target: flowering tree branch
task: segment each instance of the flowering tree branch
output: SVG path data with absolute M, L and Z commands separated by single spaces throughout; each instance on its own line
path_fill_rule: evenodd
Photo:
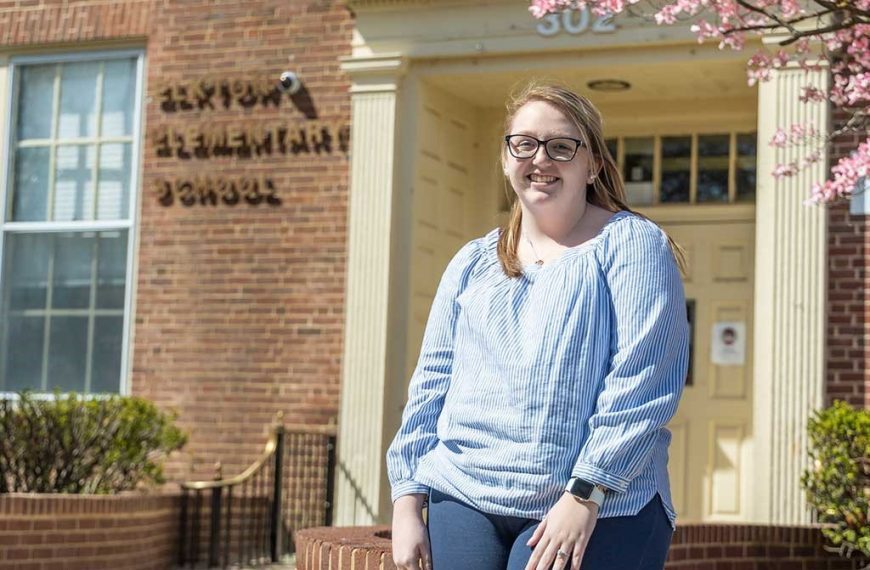
M 762 48 L 749 57 L 747 64 L 748 85 L 771 79 L 773 70 L 796 64 L 806 71 L 820 71 L 828 67 L 832 76 L 831 87 L 825 92 L 812 85 L 804 86 L 798 99 L 805 104 L 828 102 L 846 113 L 847 117 L 842 126 L 830 133 L 817 133 L 803 126 L 794 125 L 788 130 L 778 129 L 770 144 L 778 148 L 814 146 L 802 159 L 786 164 L 777 164 L 772 174 L 776 177 L 793 176 L 805 168 L 820 161 L 824 150 L 837 137 L 848 132 L 855 132 L 865 139 L 850 156 L 842 158 L 831 170 L 831 179 L 813 185 L 809 203 L 828 203 L 851 197 L 862 178 L 870 176 L 870 76 L 870 0 L 644 0 L 649 7 L 640 14 L 650 16 L 661 26 L 692 20 L 691 29 L 700 41 L 719 40 L 719 49 L 743 50 L 747 36 L 779 35 L 776 50 Z M 637 15 L 636 7 L 642 0 L 531 0 L 530 11 L 537 18 L 566 9 L 589 9 L 597 15 L 614 15 L 625 12 Z

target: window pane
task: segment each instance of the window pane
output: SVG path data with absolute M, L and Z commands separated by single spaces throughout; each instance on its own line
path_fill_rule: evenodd
M 123 317 L 99 317 L 95 318 L 94 341 L 94 352 L 92 366 L 91 392 L 97 393 L 104 392 L 118 393 L 120 389 L 121 359 L 123 333 L 122 335 Z
M 101 133 L 102 137 L 110 137 L 132 135 L 136 77 L 136 60 L 132 59 L 106 61 L 104 68 L 103 105 Z
M 6 235 L 5 256 L 6 267 L 3 278 L 9 288 L 8 302 L 10 311 L 21 311 L 29 309 L 44 309 L 47 301 L 47 287 L 50 244 L 48 236 L 40 235 L 11 233 Z
M 0 385 L 0 391 L 18 391 L 26 389 L 41 390 L 42 361 L 43 363 L 44 321 L 44 316 L 31 317 L 13 316 L 8 316 L 4 319 L 7 325 L 2 353 L 5 357 L 5 362 L 3 367 L 4 375 Z
M 53 219 L 57 221 L 90 220 L 94 218 L 93 213 L 94 191 L 93 171 L 95 164 L 96 148 L 92 145 L 63 145 L 57 147 L 54 215 Z
M 606 139 L 605 144 L 611 156 L 616 163 L 618 159 L 618 139 L 612 138 L 614 139 Z
M 660 195 L 660 203 L 690 202 L 691 161 L 691 136 L 683 137 L 663 137 L 661 141 L 662 153 L 662 175 Z
M 624 143 L 625 147 L 624 166 L 624 170 L 623 175 L 626 182 L 648 182 L 652 181 L 654 140 L 651 138 L 626 138 Z
M 60 114 L 58 132 L 58 138 L 88 137 L 96 135 L 96 103 L 97 83 L 101 62 L 64 63 L 61 70 L 61 87 Z
M 127 232 L 101 232 L 98 247 L 98 267 L 96 301 L 97 307 L 101 309 L 123 309 L 124 305 L 127 242 Z
M 19 148 L 15 153 L 15 162 L 12 213 L 11 212 L 11 221 L 46 221 L 48 213 L 47 209 L 48 195 L 49 165 L 50 147 L 36 147 L 34 148 Z
M 104 144 L 100 148 L 98 191 L 97 219 L 103 220 L 110 219 L 127 219 L 129 210 L 129 183 L 131 175 L 131 142 L 121 144 Z
M 56 64 L 49 65 L 41 65 L 25 66 L 21 68 L 21 73 L 19 97 L 19 109 L 17 134 L 18 140 L 51 138 L 51 124 L 53 113 L 54 82 L 56 70 Z
M 650 205 L 653 200 L 653 170 L 654 138 L 625 138 L 624 143 L 624 155 L 623 176 L 625 184 L 628 203 L 633 206 Z
M 757 158 L 756 154 L 757 136 L 755 133 L 737 135 L 737 150 L 738 154 L 736 172 L 736 179 L 737 201 L 742 201 L 751 202 L 755 200 L 756 186 L 756 170 Z
M 95 236 L 92 232 L 85 234 L 59 234 L 55 239 L 52 302 L 52 308 L 71 309 L 87 309 L 90 305 L 91 273 Z
M 87 357 L 88 317 L 55 317 L 50 320 L 50 335 L 48 355 L 48 376 L 47 389 L 51 390 L 57 387 L 64 391 L 72 391 L 83 392 L 85 387 L 85 378 Z
M 698 137 L 698 185 L 697 198 L 698 202 L 728 202 L 728 179 L 730 135 L 706 135 Z

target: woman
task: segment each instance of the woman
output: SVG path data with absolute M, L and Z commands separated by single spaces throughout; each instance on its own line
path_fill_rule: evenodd
M 502 165 L 516 196 L 508 226 L 471 241 L 458 252 L 445 271 L 434 300 L 400 428 L 387 454 L 393 501 L 393 557 L 399 568 L 446 570 L 561 569 L 604 570 L 659 570 L 664 566 L 675 519 L 667 474 L 668 422 L 676 411 L 688 365 L 688 327 L 676 245 L 651 221 L 629 210 L 618 170 L 604 143 L 601 116 L 588 100 L 562 87 L 532 84 L 509 102 Z M 428 498 L 428 526 L 421 514 Z

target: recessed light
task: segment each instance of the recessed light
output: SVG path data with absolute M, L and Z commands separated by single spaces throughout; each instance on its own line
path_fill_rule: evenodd
M 587 82 L 587 87 L 591 90 L 613 92 L 630 90 L 631 85 L 627 81 L 615 79 L 602 79 L 600 80 L 595 80 Z

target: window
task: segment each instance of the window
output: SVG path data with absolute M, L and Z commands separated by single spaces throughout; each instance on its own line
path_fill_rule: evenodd
M 130 283 L 139 133 L 139 112 L 143 57 L 140 51 L 129 51 L 12 59 L 6 159 L 0 174 L 4 196 L 0 233 L 0 393 L 21 390 L 50 391 L 54 389 L 84 393 L 115 393 L 123 391 L 130 299 Z
M 755 201 L 756 171 L 756 133 L 722 133 L 718 134 L 682 134 L 640 137 L 623 137 L 607 139 L 607 144 L 623 175 L 629 206 L 643 206 L 666 204 L 705 204 L 751 202 Z

